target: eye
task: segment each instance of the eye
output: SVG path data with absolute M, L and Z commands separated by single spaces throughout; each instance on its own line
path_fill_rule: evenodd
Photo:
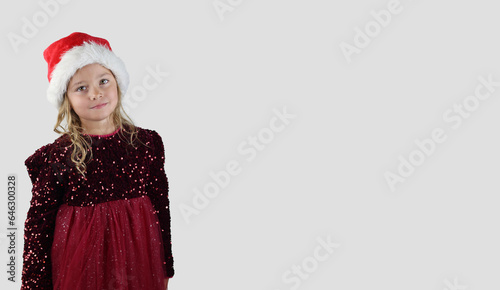
M 77 88 L 77 89 L 75 90 L 79 92 L 84 90 L 87 88 L 85 86 L 81 86 Z
M 101 84 L 106 84 L 110 81 L 107 79 L 102 79 L 101 82 Z

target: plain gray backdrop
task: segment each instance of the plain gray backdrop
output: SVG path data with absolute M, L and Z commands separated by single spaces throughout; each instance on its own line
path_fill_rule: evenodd
M 136 125 L 158 131 L 164 140 L 171 207 L 173 250 L 176 274 L 169 284 L 170 289 L 247 289 L 251 290 L 318 289 L 380 289 L 391 290 L 492 289 L 500 287 L 500 239 L 498 223 L 500 141 L 498 127 L 500 120 L 500 53 L 498 5 L 492 1 L 431 1 L 427 0 L 333 1 L 320 0 L 284 1 L 70 1 L 43 0 L 10 2 L 0 9 L 1 34 L 2 141 L 0 219 L 0 283 L 2 289 L 19 289 L 22 268 L 23 228 L 31 196 L 31 183 L 23 161 L 37 149 L 59 137 L 53 130 L 58 110 L 46 100 L 47 65 L 41 53 L 49 44 L 76 31 L 108 39 L 115 53 L 125 61 L 131 80 L 127 98 L 130 116 Z M 17 283 L 7 282 L 7 175 L 17 175 L 16 243 Z M 234 168 L 228 180 L 216 182 L 213 176 L 228 171 L 227 166 Z M 147 90 L 142 83 L 145 78 L 156 88 Z M 387 175 L 397 181 L 391 191 Z M 321 247 L 328 240 L 336 249 Z M 182 209 L 195 209 L 188 218 Z M 488 90 L 480 79 L 490 82 Z

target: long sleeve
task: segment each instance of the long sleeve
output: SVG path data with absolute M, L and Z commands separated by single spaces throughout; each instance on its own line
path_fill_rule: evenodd
M 170 213 L 168 194 L 168 179 L 164 170 L 165 160 L 165 154 L 163 142 L 159 134 L 155 131 L 151 130 L 152 134 L 152 144 L 153 150 L 148 187 L 148 193 L 158 216 L 162 231 L 162 235 L 166 265 L 166 277 L 173 277 L 174 273 L 173 260 L 171 244 L 171 230 L 170 226 L 171 222 Z
M 50 158 L 50 146 L 46 145 L 27 158 L 25 162 L 32 184 L 32 198 L 25 223 L 24 234 L 24 246 L 23 259 L 22 282 L 21 289 L 53 289 L 51 262 L 51 249 L 57 212 L 62 199 L 61 194 L 62 194 L 61 185 L 55 172 L 57 164 L 54 159 Z

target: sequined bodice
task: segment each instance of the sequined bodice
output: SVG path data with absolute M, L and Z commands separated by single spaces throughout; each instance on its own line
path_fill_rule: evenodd
M 154 158 L 152 154 L 151 141 L 145 140 L 145 146 L 136 141 L 135 148 L 129 144 L 125 138 L 120 138 L 119 133 L 103 136 L 92 136 L 92 159 L 87 165 L 85 178 L 78 172 L 69 158 L 72 148 L 68 146 L 61 150 L 61 154 L 52 163 L 55 169 L 55 173 L 61 183 L 61 189 L 63 193 L 63 202 L 69 205 L 78 206 L 85 206 L 113 200 L 138 197 L 146 194 L 146 188 L 150 175 L 149 171 Z

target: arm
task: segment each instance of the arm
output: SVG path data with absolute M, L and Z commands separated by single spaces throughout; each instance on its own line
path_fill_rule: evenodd
M 165 155 L 163 143 L 160 135 L 156 132 L 152 130 L 152 138 L 151 143 L 153 152 L 150 170 L 150 175 L 148 185 L 148 195 L 152 201 L 159 219 L 161 230 L 162 228 L 162 235 L 166 265 L 166 278 L 171 278 L 174 274 L 173 261 L 171 245 L 171 234 L 170 223 L 171 223 L 169 202 L 168 195 L 168 179 L 164 170 L 165 159 L 164 155 Z
M 32 198 L 25 223 L 24 234 L 24 246 L 23 259 L 22 282 L 21 289 L 31 289 L 38 287 L 37 289 L 52 289 L 51 249 L 57 212 L 61 199 L 61 184 L 56 177 L 49 151 L 50 147 L 46 145 L 38 150 L 25 161 L 32 184 Z

